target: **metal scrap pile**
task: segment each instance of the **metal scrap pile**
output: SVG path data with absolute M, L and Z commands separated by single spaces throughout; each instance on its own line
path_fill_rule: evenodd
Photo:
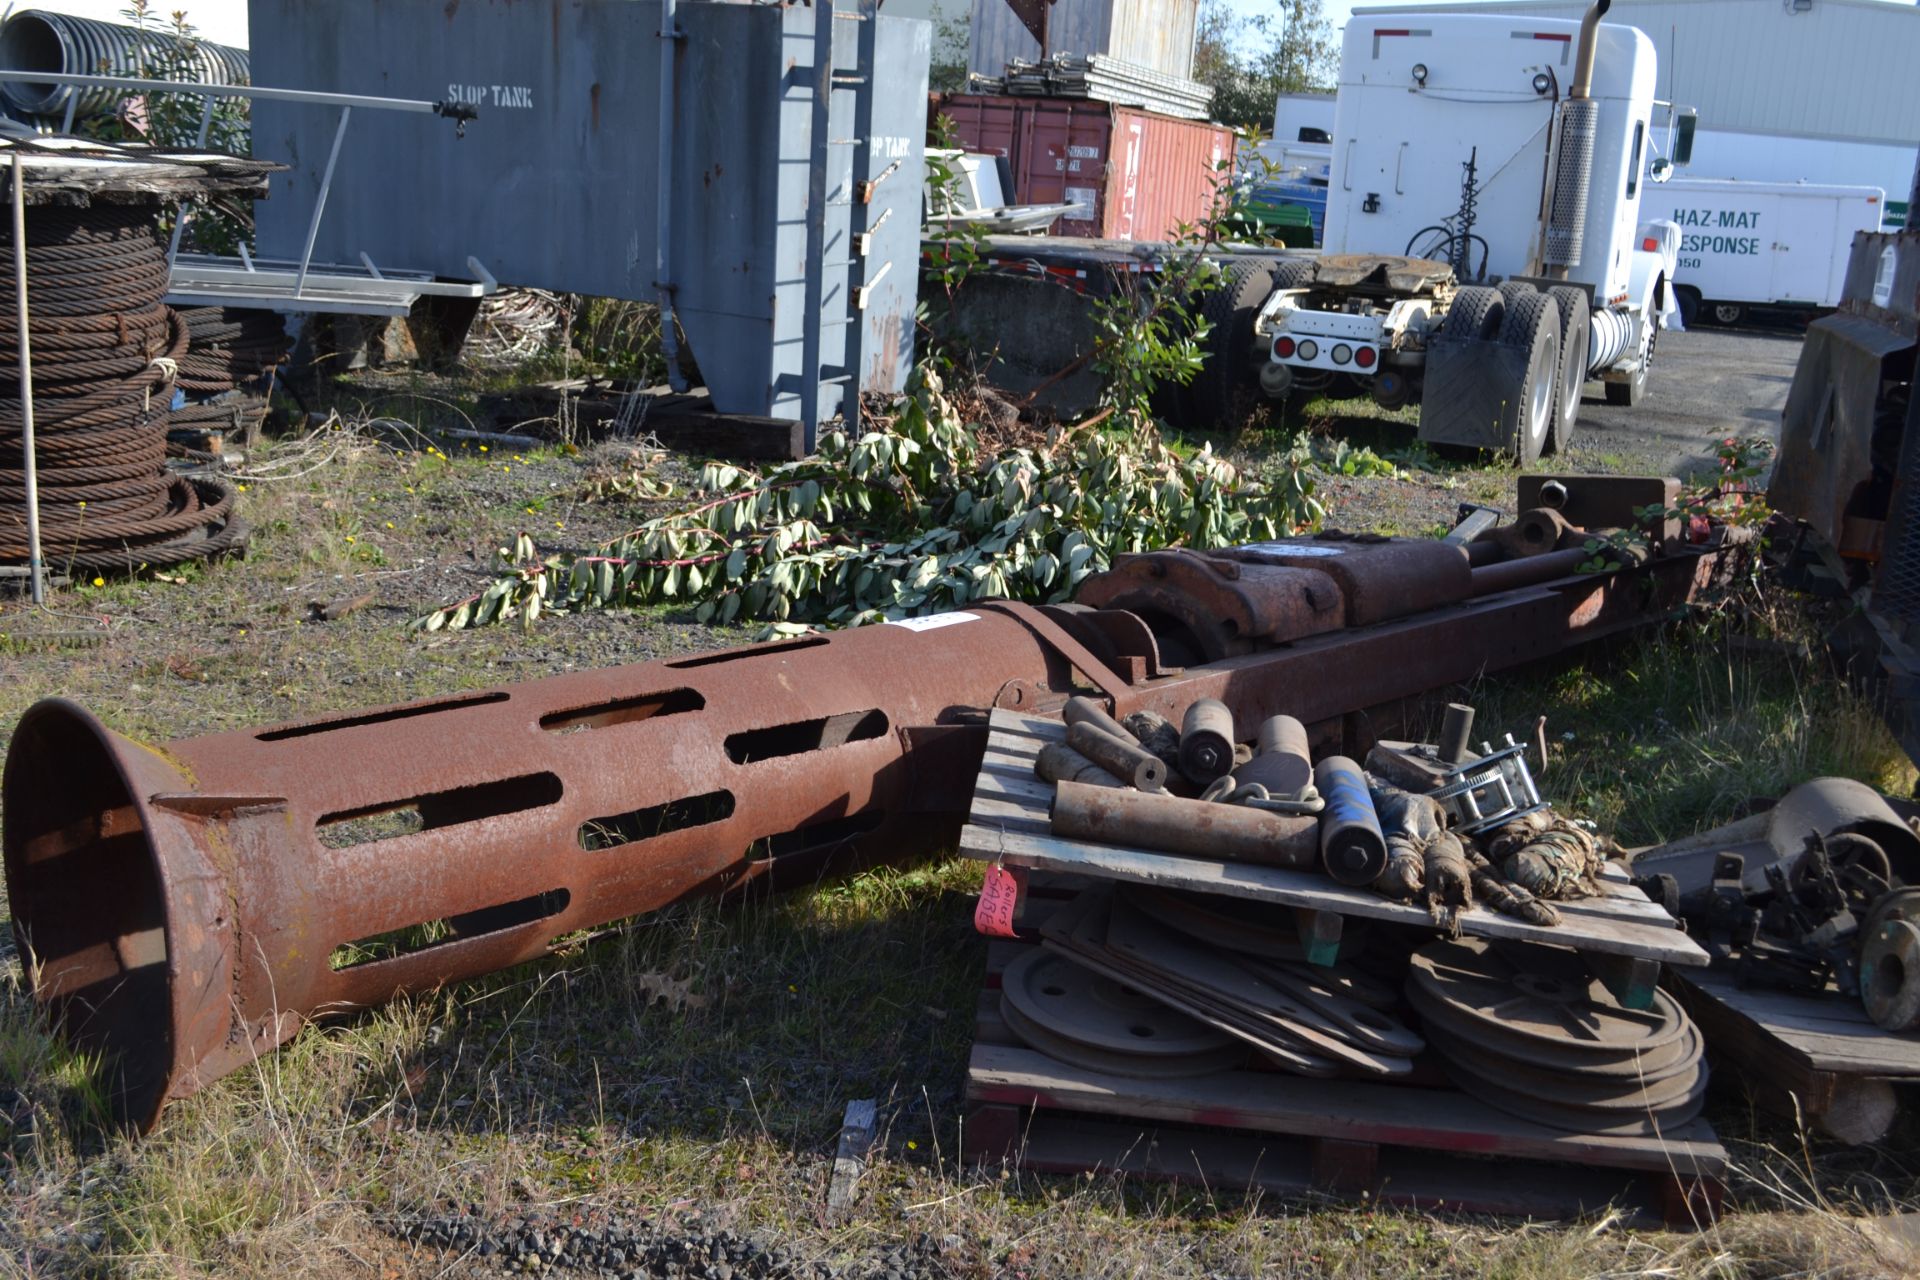
M 1148 711 L 1116 723 L 1092 700 L 1076 697 L 1066 704 L 1067 740 L 1042 749 L 1034 767 L 1039 777 L 1058 785 L 1050 816 L 1056 835 L 1184 854 L 1320 871 L 1344 885 L 1368 886 L 1393 899 L 1425 902 L 1436 921 L 1451 928 L 1476 899 L 1493 910 L 1545 927 L 1560 922 L 1547 900 L 1589 896 L 1603 858 L 1595 836 L 1542 801 L 1525 760 L 1525 745 L 1512 743 L 1469 757 L 1465 745 L 1473 709 L 1450 707 L 1448 746 L 1382 742 L 1369 754 L 1367 772 L 1342 755 L 1311 761 L 1305 726 L 1285 714 L 1263 722 L 1255 747 L 1235 743 L 1232 713 L 1218 700 L 1202 697 L 1187 708 L 1180 727 Z
M 1693 934 L 1713 956 L 1715 968 L 1731 972 L 1742 986 L 1857 999 L 1880 1028 L 1897 1033 L 1920 1030 L 1920 837 L 1868 788 L 1844 779 L 1819 779 L 1796 788 L 1765 813 L 1642 854 L 1633 861 L 1641 886 L 1686 919 Z
M 1227 706 L 1207 697 L 1189 704 L 1179 725 L 1145 711 L 1115 721 L 1090 699 L 1074 697 L 1065 705 L 1066 739 L 1039 748 L 1033 771 L 1056 786 L 1049 815 L 1052 834 L 1070 840 L 1311 872 L 1403 902 L 1420 902 L 1453 940 L 1422 944 L 1421 929 L 1380 923 L 1337 931 L 1338 949 L 1314 951 L 1286 906 L 1131 882 L 1090 888 L 1040 922 L 1042 945 L 1011 965 L 1001 981 L 1000 1020 L 1026 1045 L 1070 1065 L 1124 1076 L 1181 1077 L 1257 1063 L 1297 1075 L 1389 1079 L 1416 1078 L 1423 1053 L 1464 1091 L 1495 1108 L 1562 1131 L 1649 1136 L 1698 1115 L 1707 1085 L 1702 1039 L 1682 1008 L 1657 990 L 1632 1009 L 1610 994 L 1575 950 L 1526 942 L 1457 938 L 1462 917 L 1477 904 L 1540 928 L 1563 923 L 1549 900 L 1600 895 L 1601 842 L 1541 799 L 1519 743 L 1468 751 L 1473 709 L 1450 707 L 1441 745 L 1381 742 L 1368 754 L 1368 770 L 1339 755 L 1311 761 L 1306 727 L 1288 715 L 1266 719 L 1253 746 L 1238 744 Z
M 97 202 L 85 207 L 31 205 L 25 214 L 35 446 L 41 530 L 46 561 L 58 568 L 89 571 L 173 563 L 229 549 L 245 539 L 245 526 L 231 516 L 234 492 L 219 480 L 185 477 L 165 469 L 169 407 L 189 341 L 185 323 L 161 303 L 169 279 L 151 204 Z M 20 562 L 28 557 L 25 426 L 18 378 L 19 331 L 13 306 L 0 319 L 0 543 L 0 560 Z M 11 230 L 0 255 L 0 284 L 15 297 Z
M 1265 1064 L 1305 1077 L 1406 1078 L 1426 1041 L 1399 1019 L 1397 988 L 1351 963 L 1309 968 L 1299 936 L 1283 915 L 1237 913 L 1231 901 L 1132 887 L 1122 891 L 1090 890 L 1054 914 L 1044 927 L 1045 943 L 1011 965 L 1002 979 L 1000 1013 L 1011 1030 L 1029 1045 L 1063 1062 L 1122 1075 L 1168 1077 L 1204 1074 L 1239 1066 L 1255 1053 Z

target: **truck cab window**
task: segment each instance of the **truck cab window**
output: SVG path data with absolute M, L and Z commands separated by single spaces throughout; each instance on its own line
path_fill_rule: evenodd
M 1641 164 L 1644 123 L 1636 123 L 1634 129 L 1630 162 L 1627 174 L 1626 196 L 1630 198 L 1636 195 Z

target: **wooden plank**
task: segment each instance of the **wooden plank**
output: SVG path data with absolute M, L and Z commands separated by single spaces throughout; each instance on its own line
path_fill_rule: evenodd
M 967 1093 L 969 1100 L 1109 1115 L 1429 1149 L 1718 1176 L 1725 1169 L 1726 1153 L 1705 1121 L 1697 1120 L 1655 1139 L 1566 1133 L 1510 1116 L 1461 1094 L 1387 1084 L 1266 1075 L 1237 1071 L 1179 1080 L 1139 1080 L 1071 1068 L 1029 1049 L 976 1043 L 969 1063 Z
M 1030 768 L 1017 772 L 995 768 L 983 768 L 976 782 L 975 799 L 983 795 L 1006 799 L 1024 799 L 1030 804 L 1037 804 L 1039 812 L 1046 813 L 1055 792 L 1054 786 L 1034 775 Z
M 1035 745 L 1032 750 L 1024 749 L 1018 744 L 1011 745 L 990 739 L 983 757 L 983 766 L 995 768 L 1004 771 L 1022 771 L 1031 776 L 1037 759 L 1039 747 Z
M 876 1101 L 872 1099 L 850 1100 L 846 1106 L 827 1194 L 828 1214 L 838 1220 L 851 1211 L 858 1182 L 865 1169 L 867 1153 L 872 1144 L 876 1126 Z
M 995 735 L 1036 737 L 1051 741 L 1065 741 L 1067 729 L 1063 719 L 1028 715 L 1003 708 L 993 708 L 990 713 L 989 727 Z
M 976 793 L 970 815 L 970 822 L 1003 830 L 1051 833 L 1050 818 L 1046 809 L 1036 807 L 1022 799 L 1008 800 Z
M 1727 1018 L 1736 1019 L 1758 1035 L 1816 1071 L 1845 1075 L 1866 1075 L 1896 1078 L 1920 1078 L 1920 1035 L 1888 1033 L 1872 1022 L 1858 1004 L 1837 995 L 1830 999 L 1787 993 L 1740 989 L 1725 974 L 1686 974 L 1685 981 L 1697 1000 L 1709 1001 Z
M 1147 1126 L 1110 1118 L 1041 1111 L 1029 1116 L 1009 1116 L 999 1107 L 982 1107 L 968 1117 L 968 1134 L 979 1130 L 981 1147 L 1013 1134 L 997 1158 L 1012 1156 L 1022 1168 L 1038 1172 L 1100 1174 L 1194 1183 L 1206 1187 L 1297 1198 L 1315 1194 L 1310 1143 L 1285 1137 L 1170 1126 Z M 1622 1207 L 1632 1220 L 1655 1226 L 1662 1222 L 1659 1187 L 1664 1175 L 1551 1165 L 1513 1165 L 1386 1147 L 1380 1149 L 1372 1201 L 1415 1210 L 1497 1214 L 1539 1220 L 1577 1217 Z M 1698 1219 L 1676 1219 L 1671 1226 L 1699 1225 Z
M 1343 917 L 1337 913 L 1296 907 L 1294 911 L 1297 931 L 1309 964 L 1322 967 L 1332 967 L 1338 960 L 1343 931 Z
M 1003 831 L 971 824 L 962 828 L 958 848 L 968 857 L 1025 866 L 1082 873 L 1128 882 L 1214 893 L 1431 928 L 1432 918 L 1420 907 L 1392 902 L 1368 891 L 1340 886 L 1317 874 L 1281 868 L 1218 862 L 1118 848 L 1027 832 Z M 1710 957 L 1679 929 L 1597 916 L 1580 916 L 1553 927 L 1535 926 L 1480 907 L 1459 916 L 1460 931 L 1470 935 L 1521 940 L 1629 956 L 1643 956 L 1676 965 L 1705 966 Z
M 1659 962 L 1645 958 L 1588 952 L 1584 957 L 1587 966 L 1625 1008 L 1645 1010 L 1652 1008 L 1661 970 Z

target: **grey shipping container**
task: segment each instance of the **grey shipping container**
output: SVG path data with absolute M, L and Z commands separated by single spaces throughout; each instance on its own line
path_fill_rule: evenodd
M 1057 0 L 1048 15 L 1049 53 L 1111 56 L 1177 78 L 1191 79 L 1199 0 Z M 1005 0 L 975 0 L 970 27 L 969 72 L 993 78 L 1004 74 L 1009 59 L 1035 60 L 1042 54 L 1038 43 Z
M 682 327 L 721 412 L 800 418 L 807 384 L 810 174 L 824 162 L 826 223 L 819 255 L 821 418 L 832 416 L 844 395 L 849 329 L 859 324 L 863 390 L 899 390 L 912 360 L 931 27 L 919 19 L 835 20 L 832 64 L 853 87 L 863 31 L 872 35 L 871 105 L 847 87 L 832 91 L 826 139 L 814 140 L 815 11 L 806 7 L 680 2 L 672 128 L 661 130 L 660 0 L 251 0 L 253 71 L 260 85 L 475 103 L 480 114 L 459 140 L 441 119 L 376 113 L 351 121 L 320 226 L 315 261 L 373 262 L 470 279 L 469 254 L 502 283 L 642 301 L 657 297 L 656 241 L 663 137 L 671 143 L 669 271 Z M 254 153 L 292 166 L 257 210 L 261 254 L 298 258 L 338 120 L 334 111 L 261 100 L 254 107 Z

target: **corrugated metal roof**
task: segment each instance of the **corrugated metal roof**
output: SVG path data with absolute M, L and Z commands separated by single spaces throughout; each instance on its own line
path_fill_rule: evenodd
M 1049 21 L 1050 52 L 1088 55 L 1107 54 L 1180 78 L 1190 77 L 1199 0 L 1056 0 Z M 999 0 L 977 0 L 972 11 L 969 68 L 974 74 L 998 77 L 1011 59 L 1037 60 L 1041 50 L 1009 5 Z
M 1811 0 L 1811 8 L 1797 13 L 1776 0 L 1616 0 L 1605 21 L 1638 26 L 1654 41 L 1660 62 L 1659 96 L 1699 109 L 1702 128 L 1779 135 L 1799 135 L 1903 144 L 1920 143 L 1920 94 L 1913 89 L 1915 67 L 1920 67 L 1920 6 L 1876 0 Z M 1579 18 L 1588 5 L 1557 0 L 1458 0 L 1454 3 L 1370 6 L 1355 11 L 1355 21 L 1371 14 L 1446 11 Z

